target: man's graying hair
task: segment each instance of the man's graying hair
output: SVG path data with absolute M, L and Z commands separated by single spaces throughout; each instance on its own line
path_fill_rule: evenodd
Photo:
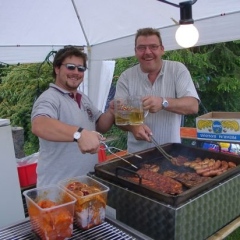
M 83 59 L 83 66 L 86 67 L 87 67 L 87 56 L 83 51 L 76 47 L 72 46 L 68 46 L 64 48 L 59 50 L 56 54 L 54 58 L 53 65 L 53 70 L 52 74 L 54 78 L 56 78 L 55 67 L 61 68 L 60 67 L 66 58 L 69 57 L 75 56 Z
M 144 28 L 137 30 L 137 32 L 135 38 L 135 48 L 137 43 L 137 38 L 140 36 L 149 36 L 156 35 L 158 37 L 160 44 L 161 45 L 162 45 L 162 41 L 160 33 L 157 29 L 149 28 Z

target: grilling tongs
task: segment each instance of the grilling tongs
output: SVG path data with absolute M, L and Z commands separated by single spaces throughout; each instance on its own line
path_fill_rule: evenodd
M 175 164 L 176 163 L 176 159 L 172 156 L 167 153 L 158 143 L 151 134 L 150 138 L 152 142 L 153 142 L 155 146 L 164 157 L 168 160 L 172 162 L 172 164 Z
M 136 169 L 138 169 L 138 167 L 127 160 L 118 155 L 111 150 L 112 149 L 113 149 L 117 150 L 122 151 L 122 150 L 115 147 L 110 147 L 103 141 L 101 141 L 101 144 L 103 144 L 105 148 L 105 150 L 106 150 L 113 155 L 118 158 L 124 161 Z M 128 154 L 132 155 L 139 158 L 143 158 L 142 157 L 136 154 L 130 153 L 128 151 Z
M 110 147 L 103 141 L 105 140 L 100 140 L 100 144 L 102 144 L 103 145 L 105 150 L 106 150 L 113 155 L 118 158 L 124 161 L 133 167 L 137 169 L 139 168 L 127 160 L 119 156 L 112 151 L 110 150 L 113 149 L 121 151 L 123 150 L 114 147 Z M 139 158 L 143 158 L 142 157 L 136 154 L 130 153 L 128 151 L 128 154 L 132 155 Z M 102 137 L 100 138 L 104 138 L 102 134 L 98 132 L 97 133 Z

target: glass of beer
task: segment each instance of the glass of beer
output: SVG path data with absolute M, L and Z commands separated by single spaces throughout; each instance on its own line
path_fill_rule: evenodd
M 115 123 L 117 125 L 127 125 L 129 124 L 129 120 L 130 108 L 128 102 L 128 98 L 115 98 L 114 101 L 114 105 Z
M 130 107 L 129 124 L 132 125 L 139 125 L 144 123 L 144 120 L 148 113 L 148 111 L 144 111 L 143 109 L 142 100 L 142 96 L 129 96 L 128 98 L 128 102 Z

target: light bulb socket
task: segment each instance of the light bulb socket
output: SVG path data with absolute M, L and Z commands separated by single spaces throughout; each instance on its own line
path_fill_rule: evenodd
M 180 19 L 179 23 L 180 25 L 189 24 L 193 24 L 194 22 L 194 20 L 192 18 L 192 2 L 190 1 L 185 1 L 187 2 L 183 2 L 179 3 L 180 9 Z

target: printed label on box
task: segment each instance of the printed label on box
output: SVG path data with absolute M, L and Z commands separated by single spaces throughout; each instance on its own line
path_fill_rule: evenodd
M 240 139 L 240 120 L 236 119 L 197 119 L 197 138 L 206 139 L 216 140 L 227 141 L 239 141 Z

